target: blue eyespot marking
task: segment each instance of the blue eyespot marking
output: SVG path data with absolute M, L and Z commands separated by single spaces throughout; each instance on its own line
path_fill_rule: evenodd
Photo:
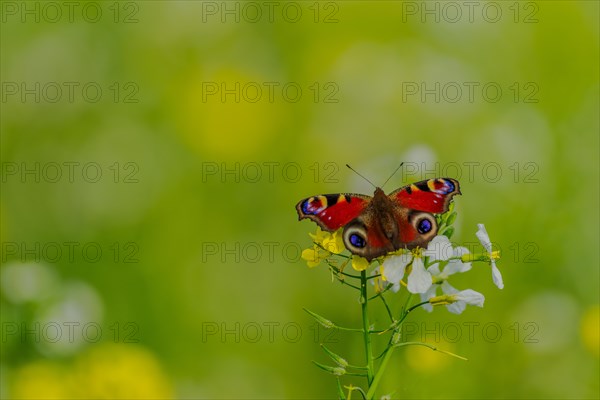
M 454 191 L 455 190 L 455 186 L 452 181 L 448 180 L 443 180 L 444 183 L 446 187 L 445 193 L 450 193 Z
M 350 243 L 355 247 L 360 248 L 362 248 L 366 246 L 366 241 L 360 236 L 356 234 L 351 234 L 349 238 Z
M 301 207 L 304 214 L 312 214 L 313 212 L 310 205 L 310 199 L 308 199 L 304 201 Z
M 455 184 L 448 179 L 442 178 L 436 179 L 431 179 L 427 182 L 428 190 L 437 194 L 443 195 L 451 193 L 455 191 Z
M 423 234 L 427 233 L 431 231 L 432 227 L 431 221 L 427 219 L 422 219 L 422 220 L 418 222 L 417 229 L 419 233 Z
M 315 196 L 305 200 L 301 207 L 303 213 L 308 214 L 316 215 L 323 211 L 327 206 L 328 202 L 327 197 L 323 196 Z

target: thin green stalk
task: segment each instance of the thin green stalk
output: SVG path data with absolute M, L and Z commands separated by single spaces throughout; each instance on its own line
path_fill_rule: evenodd
M 367 361 L 367 378 L 369 386 L 373 380 L 374 372 L 374 367 L 372 353 L 368 312 L 367 280 L 366 271 L 361 271 L 361 303 L 363 326 L 363 333 L 364 337 L 365 349 Z
M 367 394 L 367 400 L 371 400 L 375 395 L 376 390 L 385 371 L 390 358 L 391 358 L 394 348 L 399 346 L 391 345 L 391 343 L 385 351 L 385 354 L 383 359 L 376 374 L 375 375 L 373 380 L 369 387 Z M 397 330 L 408 315 L 411 311 L 418 307 L 429 302 L 423 302 L 411 307 L 407 309 L 408 306 L 413 295 L 410 295 L 407 299 L 403 309 L 402 315 L 398 321 L 392 325 L 393 329 Z M 380 355 L 378 358 L 382 356 Z
M 407 308 L 410 303 L 410 302 L 412 298 L 412 294 L 408 293 L 410 294 L 408 295 L 404 305 L 402 309 L 402 315 L 404 315 Z
M 361 288 L 346 282 L 342 280 L 340 280 L 338 281 L 345 285 L 349 286 L 357 290 L 361 291 Z
M 332 328 L 345 331 L 360 332 L 364 332 L 362 331 L 364 330 L 355 328 L 351 328 L 341 327 L 336 325 Z
M 382 377 L 393 352 L 394 348 L 393 346 L 388 348 L 382 361 L 378 371 L 369 387 L 369 389 L 366 396 L 367 400 L 372 400 L 375 395 L 376 390 L 379 384 Z
M 411 307 L 407 310 L 406 310 L 405 314 L 407 315 L 415 309 L 419 307 L 429 303 L 429 301 L 425 301 L 420 303 L 419 303 Z
M 346 399 L 339 376 L 336 376 L 337 383 L 338 389 L 338 395 L 340 399 L 340 400 L 344 400 Z
M 392 323 L 394 322 L 393 314 L 392 314 L 391 310 L 386 301 L 383 295 L 383 293 L 380 293 L 379 296 L 381 299 L 387 311 L 389 317 Z
M 328 263 L 328 264 L 333 271 L 338 274 L 345 275 L 343 276 L 350 277 L 356 279 L 361 279 L 361 277 L 359 276 L 343 272 L 341 269 L 335 266 L 330 263 Z

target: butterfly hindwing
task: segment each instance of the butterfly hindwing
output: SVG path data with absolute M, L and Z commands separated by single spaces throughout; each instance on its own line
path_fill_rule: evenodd
M 300 220 L 306 218 L 313 220 L 324 230 L 329 231 L 335 231 L 360 215 L 363 210 L 372 199 L 369 195 L 353 194 L 341 193 L 343 194 L 331 194 L 319 195 L 308 198 L 302 200 L 295 206 Z
M 447 211 L 450 202 L 453 196 L 460 193 L 460 189 L 458 181 L 450 178 L 436 178 L 422 181 L 405 186 L 389 194 L 389 198 L 401 206 L 409 209 L 439 214 Z

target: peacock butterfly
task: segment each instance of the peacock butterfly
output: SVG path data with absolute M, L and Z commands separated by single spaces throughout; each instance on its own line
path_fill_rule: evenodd
M 313 220 L 325 231 L 333 232 L 343 227 L 343 241 L 346 248 L 352 253 L 370 260 L 402 248 L 425 247 L 436 235 L 438 226 L 434 215 L 446 212 L 453 196 L 460 193 L 459 182 L 450 178 L 437 178 L 422 181 L 404 186 L 387 195 L 377 186 L 373 197 L 365 195 L 349 193 L 317 195 L 302 200 L 295 206 L 300 220 L 306 218 Z

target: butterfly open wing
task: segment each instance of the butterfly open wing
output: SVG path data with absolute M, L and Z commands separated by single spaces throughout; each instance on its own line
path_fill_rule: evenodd
M 300 220 L 306 218 L 313 220 L 324 230 L 329 231 L 334 231 L 340 228 L 358 216 L 372 199 L 370 196 L 358 194 L 333 194 L 319 195 L 308 198 L 302 200 L 295 206 Z
M 405 186 L 393 192 L 388 195 L 391 200 L 403 207 L 415 210 L 438 214 L 448 211 L 449 204 L 453 196 L 461 193 L 458 181 L 450 178 L 437 178 L 422 181 Z
M 375 258 L 401 248 L 425 247 L 437 232 L 437 223 L 434 214 L 446 212 L 453 196 L 460 193 L 459 182 L 450 178 L 439 178 L 422 181 L 405 186 L 387 195 L 378 187 L 373 197 L 357 194 L 338 194 L 318 195 L 300 201 L 296 206 L 299 219 L 307 218 L 316 222 L 322 229 L 330 232 L 344 227 L 343 238 L 345 247 L 352 253 L 364 257 L 370 261 Z
M 395 204 L 399 206 L 395 212 L 398 223 L 400 247 L 414 248 L 418 246 L 423 248 L 437 233 L 437 223 L 433 214 L 443 213 L 447 211 L 453 196 L 460 193 L 459 181 L 449 178 L 437 178 L 422 181 L 405 186 L 389 194 L 388 198 Z

